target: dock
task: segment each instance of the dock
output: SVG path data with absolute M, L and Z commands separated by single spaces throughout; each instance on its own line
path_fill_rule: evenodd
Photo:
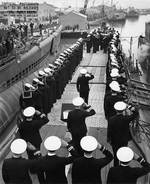
M 99 51 L 96 53 L 86 53 L 84 50 L 83 59 L 80 64 L 76 69 L 76 70 L 73 75 L 71 80 L 66 86 L 61 98 L 56 102 L 48 115 L 49 121 L 46 125 L 42 127 L 40 131 L 43 141 L 49 136 L 55 135 L 65 140 L 69 140 L 67 128 L 65 122 L 61 121 L 61 108 L 63 103 L 72 103 L 72 99 L 75 97 L 79 96 L 79 95 L 76 88 L 76 84 L 77 78 L 79 74 L 80 68 L 83 67 L 85 68 L 95 76 L 95 78 L 94 79 L 90 81 L 90 86 L 89 103 L 96 112 L 97 113 L 93 116 L 89 117 L 86 119 L 86 124 L 88 128 L 88 135 L 91 135 L 95 137 L 101 144 L 106 146 L 109 150 L 111 150 L 111 146 L 107 143 L 107 122 L 104 115 L 103 102 L 104 101 L 106 77 L 105 76 L 106 67 L 107 59 L 107 54 L 104 54 L 103 51 Z M 113 160 L 111 163 L 102 169 L 102 184 L 106 184 L 106 180 L 109 168 L 113 165 Z M 58 152 L 58 155 L 63 156 L 67 156 L 67 152 L 65 148 L 61 148 Z M 94 157 L 98 158 L 103 157 L 102 153 L 98 150 L 97 150 L 93 153 Z M 37 176 L 32 174 L 33 184 L 39 184 L 37 180 Z M 41 148 L 42 155 L 46 155 L 46 151 L 42 143 Z M 68 184 L 71 184 L 71 180 L 70 173 L 68 173 Z M 4 184 L 0 171 L 0 178 L 1 184 Z M 0 170 L 1 172 L 2 163 L 0 163 Z M 7 158 L 11 156 L 10 152 L 7 156 Z M 142 184 L 142 181 L 137 184 Z M 27 157 L 26 153 L 24 156 Z M 132 142 L 131 145 L 132 147 Z

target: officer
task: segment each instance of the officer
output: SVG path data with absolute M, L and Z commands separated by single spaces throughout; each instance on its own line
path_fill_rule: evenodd
M 82 97 L 87 104 L 88 104 L 89 88 L 89 80 L 92 80 L 94 77 L 95 76 L 88 72 L 87 71 L 85 68 L 83 68 L 80 70 L 80 74 L 77 80 L 77 84 L 76 85 L 78 93 L 79 91 L 80 97 Z
M 75 148 L 79 155 L 83 155 L 83 152 L 80 146 L 80 141 L 82 137 L 86 136 L 87 132 L 87 128 L 85 123 L 85 119 L 89 116 L 91 116 L 95 114 L 96 113 L 94 109 L 90 108 L 87 110 L 84 109 L 89 107 L 85 104 L 83 99 L 79 97 L 76 98 L 74 98 L 72 102 L 75 107 L 75 109 L 69 112 L 68 115 L 67 123 L 67 127 L 72 136 L 72 142 Z
M 72 170 L 72 184 L 88 184 L 100 184 L 102 183 L 101 178 L 101 169 L 111 162 L 113 158 L 113 156 L 110 151 L 107 150 L 104 146 L 97 142 L 97 140 L 92 136 L 86 136 L 82 138 L 80 143 L 82 148 L 84 152 L 84 156 L 76 159 L 73 163 Z M 93 151 L 97 150 L 96 149 L 100 150 L 105 156 L 105 157 L 97 159 L 92 156 Z
M 115 103 L 114 107 L 117 113 L 113 116 L 109 118 L 108 123 L 108 140 L 110 143 L 112 147 L 114 155 L 114 166 L 117 166 L 119 163 L 117 158 L 116 155 L 117 150 L 121 147 L 126 146 L 128 145 L 128 141 L 132 139 L 131 138 L 129 127 L 129 124 L 138 116 L 138 112 L 136 108 L 135 110 L 135 107 L 129 106 L 124 102 L 122 101 L 120 101 Z
M 33 99 L 33 94 L 32 94 L 35 89 L 31 84 L 27 83 L 25 83 L 23 87 L 23 92 L 20 97 L 19 99 L 19 103 L 22 110 L 29 106 L 33 106 L 33 102 L 34 104 Z
M 92 45 L 91 36 L 92 35 L 88 34 L 86 40 L 85 39 L 86 43 L 86 49 L 87 53 L 90 53 Z
M 108 175 L 107 182 L 107 184 L 115 184 L 119 183 L 132 184 L 136 184 L 138 178 L 145 175 L 149 172 L 150 172 L 150 164 L 145 161 L 144 158 L 143 158 L 139 156 L 135 153 L 128 147 L 121 147 L 117 152 L 117 157 L 120 163 L 120 165 L 115 167 L 110 168 Z M 140 163 L 142 167 L 130 167 L 129 165 L 130 163 L 133 159 Z
M 22 157 L 22 154 L 26 151 L 27 147 L 27 143 L 22 139 L 15 139 L 11 144 L 10 148 L 12 153 L 13 154 L 11 158 L 5 159 L 2 166 L 2 175 L 3 179 L 6 184 L 32 184 L 32 181 L 29 174 L 29 170 L 31 167 L 32 163 L 31 161 L 26 159 Z
M 46 156 L 44 156 L 38 160 L 36 165 L 36 169 L 39 170 L 43 171 L 45 175 L 45 183 L 50 184 L 50 183 L 55 184 L 67 184 L 67 179 L 65 175 L 65 169 L 66 165 L 67 165 L 73 162 L 73 161 L 76 157 L 75 156 L 75 151 L 72 146 L 69 145 L 66 141 L 62 140 L 56 136 L 51 136 L 47 138 L 46 139 L 44 142 L 44 146 L 48 152 Z M 61 145 L 62 147 L 66 147 L 68 150 L 73 156 L 65 157 L 60 157 L 56 155 L 56 151 L 60 149 Z
M 20 129 L 18 130 L 21 138 L 25 140 L 28 144 L 29 149 L 27 149 L 28 156 L 31 160 L 32 159 L 36 158 L 36 155 L 40 153 L 40 146 L 42 142 L 42 139 L 39 132 L 40 128 L 44 125 L 49 121 L 45 114 L 40 113 L 39 111 L 35 110 L 35 108 L 31 107 L 27 107 L 23 112 L 24 119 L 20 124 L 18 128 Z

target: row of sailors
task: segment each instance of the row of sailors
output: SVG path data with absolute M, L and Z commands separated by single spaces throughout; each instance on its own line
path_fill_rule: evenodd
M 99 28 L 93 30 L 87 35 L 86 42 L 87 53 L 90 53 L 92 48 L 93 48 L 93 53 L 95 53 L 100 50 L 98 49 L 104 50 L 104 53 L 107 53 L 108 47 L 110 42 L 113 38 L 115 31 L 114 33 L 114 29 L 109 28 L 104 31 L 106 32 L 104 32 Z M 117 33 L 118 35 L 118 32 Z
M 53 105 L 56 101 L 58 99 L 60 99 L 66 85 L 71 79 L 73 73 L 76 67 L 80 62 L 82 60 L 83 50 L 83 40 L 79 39 L 76 43 L 62 53 L 60 54 L 59 58 L 56 59 L 53 64 L 49 63 L 47 67 L 42 70 L 41 69 L 38 73 L 38 77 L 33 79 L 32 84 L 28 83 L 25 83 L 23 88 L 23 92 L 20 97 L 19 101 L 21 109 L 24 109 L 29 106 L 33 106 L 34 107 L 38 110 L 46 114 L 50 111 Z
M 106 149 L 106 147 L 102 145 L 92 136 L 86 136 L 81 139 L 80 144 L 84 152 L 84 156 L 80 157 L 76 157 L 75 149 L 65 141 L 56 136 L 51 136 L 46 138 L 44 142 L 44 146 L 47 151 L 47 154 L 36 159 L 35 160 L 27 159 L 23 156 L 24 152 L 28 149 L 28 144 L 25 140 L 21 139 L 15 139 L 11 144 L 10 148 L 12 153 L 12 157 L 4 160 L 2 167 L 2 173 L 3 179 L 6 184 L 33 184 L 29 173 L 32 171 L 40 176 L 39 179 L 40 184 L 67 184 L 67 176 L 71 169 L 72 184 L 98 184 L 102 183 L 101 174 L 101 169 L 113 160 L 113 156 L 110 151 Z M 142 176 L 150 172 L 150 164 L 141 157 L 135 153 L 134 153 L 132 149 L 128 147 L 120 147 L 117 152 L 117 158 L 120 162 L 120 166 L 115 167 L 111 167 L 108 173 L 107 180 L 107 184 L 117 184 L 115 183 L 124 184 L 122 183 L 131 184 L 136 184 L 137 179 Z M 61 157 L 57 155 L 57 153 L 61 147 L 66 148 L 70 154 L 68 154 L 68 157 Z M 92 154 L 95 150 L 99 150 L 105 156 L 102 158 L 94 158 Z M 129 164 L 133 162 L 137 162 L 142 165 L 139 167 L 131 167 Z
M 104 100 L 104 107 L 105 117 L 108 121 L 107 140 L 111 145 L 113 150 L 114 156 L 114 166 L 118 166 L 119 163 L 117 157 L 117 151 L 119 148 L 124 146 L 128 146 L 128 142 L 131 140 L 130 127 L 130 123 L 135 120 L 138 115 L 138 109 L 131 104 L 128 104 L 128 95 L 127 90 L 128 84 L 126 76 L 124 67 L 122 54 L 120 51 L 119 44 L 116 44 L 118 39 L 119 34 L 115 33 L 111 41 L 109 50 L 108 61 L 106 71 L 106 88 Z

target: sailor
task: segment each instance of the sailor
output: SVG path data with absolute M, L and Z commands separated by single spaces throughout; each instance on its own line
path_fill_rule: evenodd
M 50 112 L 49 101 L 49 95 L 50 89 L 48 85 L 46 83 L 46 78 L 47 74 L 43 71 L 42 70 L 38 71 L 38 78 L 40 82 L 38 84 L 38 88 L 42 96 L 42 104 L 43 114 L 44 112 L 47 116 L 48 112 Z
M 54 71 L 52 68 L 48 67 L 44 69 L 44 72 L 48 74 L 48 76 L 46 78 L 46 82 L 48 85 L 50 89 L 50 95 L 49 93 L 50 97 L 50 101 L 49 104 L 51 109 L 53 105 L 56 101 L 56 83 L 55 79 L 53 75 Z
M 75 97 L 72 102 L 75 107 L 75 109 L 69 112 L 68 115 L 67 123 L 67 127 L 72 136 L 72 142 L 75 148 L 79 155 L 83 155 L 83 150 L 82 150 L 80 145 L 80 141 L 82 137 L 86 136 L 87 132 L 87 128 L 85 123 L 85 119 L 90 116 L 94 115 L 96 113 L 95 110 L 90 107 L 90 106 L 88 107 L 82 98 L 78 97 Z M 85 108 L 90 108 L 87 110 L 85 110 Z
M 32 22 L 31 21 L 30 26 L 31 36 L 33 36 L 33 29 L 34 23 Z
M 87 53 L 90 53 L 92 45 L 91 35 L 89 34 L 88 33 L 86 40 L 85 39 L 86 43 L 86 47 Z
M 47 123 L 49 121 L 45 114 L 43 114 L 35 109 L 34 107 L 27 107 L 23 112 L 24 119 L 20 124 L 18 127 L 18 130 L 21 138 L 25 140 L 28 144 L 28 150 L 27 148 L 28 157 L 31 159 L 35 159 L 40 152 L 40 146 L 42 142 L 42 139 L 39 131 L 41 127 Z
M 23 87 L 23 91 L 19 99 L 19 103 L 22 110 L 29 106 L 33 106 L 33 102 L 34 104 L 33 99 L 33 90 L 35 90 L 34 86 L 33 86 L 29 83 L 25 83 Z
M 34 78 L 32 82 L 33 87 L 34 85 L 35 90 L 33 92 L 33 100 L 35 109 L 41 112 L 43 112 L 43 108 L 42 95 L 39 89 L 38 88 L 38 84 L 41 83 L 38 78 Z
M 71 146 L 65 141 L 56 136 L 50 136 L 49 138 L 48 136 L 44 142 L 44 146 L 48 152 L 46 156 L 41 157 L 37 162 L 36 166 L 37 170 L 40 170 L 44 172 L 45 176 L 45 183 L 50 184 L 50 183 L 55 184 L 67 184 L 67 179 L 65 173 L 65 169 L 66 165 L 67 165 L 73 162 L 73 161 L 76 157 L 75 151 L 72 146 Z M 66 157 L 60 157 L 56 155 L 56 152 L 60 149 L 61 145 L 62 147 L 66 147 L 69 152 L 70 152 L 72 156 Z
M 26 159 L 22 157 L 22 154 L 26 151 L 27 147 L 27 142 L 22 139 L 15 139 L 11 144 L 10 149 L 12 153 L 12 157 L 10 158 L 5 159 L 2 166 L 2 175 L 3 179 L 6 184 L 32 184 L 32 181 L 29 174 L 29 171 L 31 167 L 32 163 L 31 161 Z
M 101 178 L 101 169 L 111 162 L 113 158 L 113 156 L 110 151 L 107 150 L 104 146 L 97 142 L 96 138 L 92 136 L 86 136 L 82 138 L 80 142 L 82 148 L 84 152 L 84 156 L 76 159 L 73 163 L 72 170 L 72 184 L 100 184 L 102 183 Z M 96 149 L 100 150 L 105 156 L 106 157 L 95 159 L 92 155 L 93 151 L 97 150 Z
M 115 167 L 110 168 L 107 179 L 107 184 L 115 184 L 120 183 L 131 184 L 136 184 L 138 178 L 145 175 L 149 172 L 150 172 L 150 165 L 149 163 L 145 161 L 145 159 L 133 152 L 131 148 L 127 147 L 122 147 L 118 149 L 117 153 L 117 157 L 120 163 L 120 165 Z M 138 162 L 141 166 L 142 167 L 133 167 L 129 166 L 129 165 L 132 160 L 134 160 Z
M 79 92 L 81 99 L 82 97 L 87 104 L 88 104 L 89 88 L 89 81 L 93 79 L 94 77 L 95 76 L 90 73 L 84 68 L 83 67 L 80 71 L 80 74 L 77 80 L 77 85 L 76 83 L 77 91 Z
M 134 106 L 128 105 L 124 102 L 123 101 L 119 101 L 114 104 L 114 107 L 117 113 L 113 116 L 109 118 L 108 123 L 108 134 L 107 132 L 108 141 L 111 145 L 113 150 L 114 156 L 114 166 L 117 166 L 119 163 L 117 158 L 116 155 L 117 150 L 121 147 L 126 146 L 128 145 L 128 141 L 131 140 L 131 136 L 129 128 L 131 121 L 136 120 L 134 119 L 138 116 L 138 112 L 137 110 Z
M 114 105 L 117 101 L 121 101 L 124 100 L 124 96 L 121 95 L 121 91 L 119 83 L 116 81 L 112 81 L 109 85 L 110 91 L 106 91 L 104 99 L 104 109 L 105 117 L 108 121 L 108 119 L 116 114 L 116 110 L 114 109 Z

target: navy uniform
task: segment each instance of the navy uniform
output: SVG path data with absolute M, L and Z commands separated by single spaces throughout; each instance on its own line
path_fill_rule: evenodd
M 27 142 L 33 145 L 34 147 L 34 149 L 33 150 L 27 149 L 28 157 L 32 159 L 35 158 L 34 154 L 35 152 L 40 150 L 40 146 L 42 142 L 42 139 L 39 132 L 40 128 L 44 125 L 49 121 L 45 114 L 41 114 L 40 112 L 35 111 L 35 108 L 31 107 L 27 107 L 23 112 L 23 114 L 25 118 L 20 124 L 18 128 L 20 129 L 18 130 L 21 138 L 25 140 Z
M 26 150 L 27 146 L 27 143 L 22 139 L 15 139 L 11 144 L 11 151 L 13 154 L 14 155 L 10 158 L 4 160 L 2 167 L 2 176 L 5 183 L 6 184 L 32 184 L 32 181 L 29 174 L 29 171 L 31 167 L 32 163 L 32 161 L 26 159 L 21 156 Z
M 73 162 L 73 161 L 76 157 L 75 152 L 73 149 L 73 147 L 68 145 L 67 142 L 64 141 L 55 136 L 50 136 L 45 140 L 44 145 L 47 151 L 48 151 L 47 155 L 40 158 L 37 162 L 35 166 L 35 169 L 39 171 L 39 170 L 44 172 L 45 178 L 45 183 L 48 184 L 67 184 L 67 179 L 65 173 L 65 166 Z M 67 147 L 68 151 L 74 156 L 64 157 L 60 157 L 56 155 L 56 151 L 62 146 Z
M 115 115 L 116 115 L 116 110 L 114 109 L 114 105 L 117 101 L 121 101 L 124 100 L 124 96 L 122 95 L 121 94 L 120 87 L 118 83 L 119 82 L 113 81 L 109 84 L 110 90 L 110 92 L 107 91 L 106 95 L 105 93 L 104 102 L 104 107 L 105 117 L 107 120 L 111 117 Z
M 43 112 L 42 99 L 42 95 L 38 88 L 38 84 L 41 82 L 37 79 L 39 78 L 34 78 L 32 82 L 32 84 L 35 88 L 35 90 L 33 92 L 33 101 L 34 105 L 32 105 L 36 108 L 34 109 L 41 111 L 39 112 Z
M 68 115 L 67 123 L 67 127 L 72 136 L 72 142 L 74 146 L 78 153 L 82 155 L 83 153 L 83 152 L 80 146 L 80 142 L 81 138 L 85 136 L 87 133 L 87 128 L 85 123 L 85 119 L 90 116 L 94 115 L 96 113 L 94 109 L 90 109 L 86 110 L 83 109 L 84 101 L 82 98 L 78 97 L 74 99 L 73 100 L 73 104 L 75 107 L 75 109 L 69 112 Z
M 128 145 L 128 141 L 131 140 L 130 130 L 129 129 L 129 125 L 133 119 L 134 120 L 137 116 L 139 111 L 135 110 L 132 112 L 128 109 L 127 108 L 127 104 L 121 101 L 115 103 L 114 108 L 116 109 L 117 113 L 117 114 L 109 118 L 108 123 L 108 140 L 110 143 L 112 147 L 114 154 L 114 164 L 115 166 L 118 165 L 118 159 L 116 158 L 116 154 L 117 150 L 121 147 L 126 146 Z M 130 112 L 126 112 L 126 115 L 125 113 L 125 109 L 126 109 Z
M 27 83 L 25 83 L 23 87 L 23 92 L 20 97 L 19 100 L 19 102 L 21 109 L 25 109 L 26 107 L 33 106 L 33 102 L 34 104 L 33 99 L 33 94 L 32 94 L 34 89 L 35 89 L 31 84 Z
M 140 163 L 142 167 L 130 167 L 129 164 L 131 160 L 132 160 L 134 156 L 134 154 L 132 150 L 128 147 L 121 147 L 117 152 L 117 158 L 119 159 L 120 163 L 120 165 L 115 167 L 110 168 L 108 175 L 107 182 L 107 184 L 136 184 L 138 178 L 145 175 L 149 172 L 150 172 L 150 164 L 146 162 L 143 158 L 138 156 L 139 157 L 135 158 L 134 159 Z
M 76 85 L 77 89 L 78 93 L 79 91 L 80 97 L 82 97 L 87 104 L 88 104 L 89 88 L 89 80 L 92 80 L 94 77 L 94 75 L 93 75 L 89 73 L 88 73 L 86 69 L 81 69 L 80 71 L 81 75 L 78 77 L 77 82 L 77 87 Z
M 100 184 L 102 183 L 101 178 L 101 169 L 111 162 L 113 158 L 113 156 L 110 151 L 107 150 L 104 146 L 100 145 L 94 137 L 90 136 L 86 136 L 82 138 L 80 143 L 82 148 L 84 151 L 84 156 L 76 159 L 73 163 L 72 170 L 72 184 Z M 105 156 L 105 157 L 97 159 L 92 156 L 92 152 L 98 148 Z

